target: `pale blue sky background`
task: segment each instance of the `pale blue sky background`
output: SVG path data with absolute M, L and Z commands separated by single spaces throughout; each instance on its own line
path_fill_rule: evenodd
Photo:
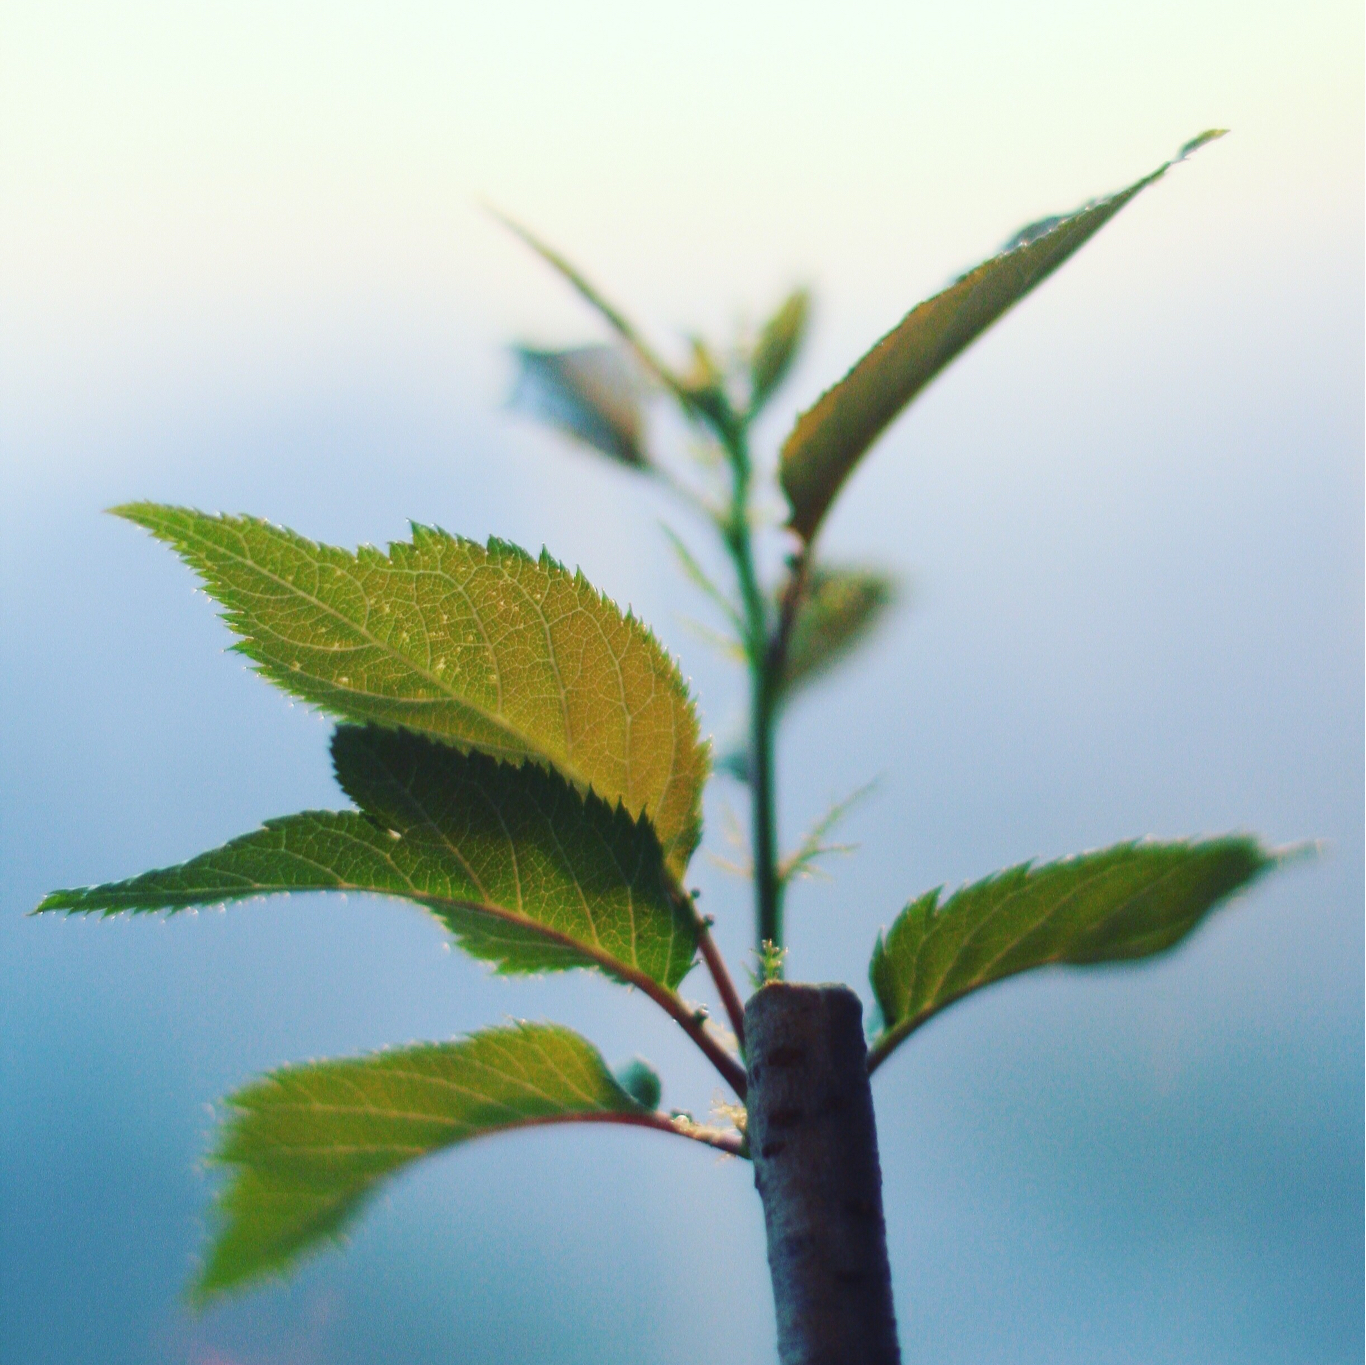
M 1144 3 L 1122 5 L 28 5 L 0 6 L 0 1145 L 0 1362 L 204 1365 L 395 1361 L 773 1361 L 759 1213 L 745 1168 L 662 1139 L 615 1133 L 527 1134 L 451 1154 L 393 1188 L 342 1253 L 321 1258 L 293 1283 L 196 1320 L 178 1307 L 211 1185 L 198 1169 L 218 1095 L 279 1062 L 451 1034 L 514 1014 L 579 1026 L 614 1060 L 644 1051 L 666 1072 L 666 1102 L 706 1110 L 711 1082 L 649 1005 L 590 978 L 507 984 L 450 954 L 421 916 L 386 903 L 277 902 L 165 922 L 60 923 L 22 918 L 42 892 L 186 857 L 277 813 L 340 802 L 326 766 L 327 726 L 248 675 L 183 568 L 101 507 L 138 495 L 260 514 L 345 545 L 403 536 L 408 516 L 549 548 L 656 625 L 699 688 L 707 728 L 729 732 L 738 683 L 681 622 L 701 610 L 677 581 L 657 530 L 658 497 L 503 412 L 511 338 L 563 343 L 599 335 L 593 318 L 477 208 L 496 201 L 558 241 L 669 345 L 691 327 L 722 333 L 808 280 L 821 300 L 811 348 L 764 430 L 772 450 L 793 414 L 910 306 L 1031 219 L 1128 182 L 1212 123 L 1235 133 L 1152 189 L 951 371 L 877 448 L 828 528 L 828 551 L 888 563 L 914 583 L 908 605 L 865 660 L 795 710 L 780 758 L 790 839 L 834 797 L 883 776 L 847 829 L 862 851 L 793 897 L 793 973 L 862 983 L 875 931 L 925 887 L 1126 837 L 1256 829 L 1275 842 L 1324 837 L 1328 854 L 1263 886 L 1171 960 L 1139 972 L 1020 980 L 954 1009 L 887 1067 L 877 1084 L 893 1264 L 907 1362 L 1357 1362 L 1362 1356 L 1362 19 L 1356 4 Z M 744 890 L 701 858 L 696 875 L 736 957 L 747 944 Z M 707 847 L 724 855 L 725 801 L 718 786 Z

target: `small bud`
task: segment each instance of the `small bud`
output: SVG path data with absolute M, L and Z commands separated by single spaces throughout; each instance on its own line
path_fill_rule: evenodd
M 652 1111 L 658 1109 L 662 1095 L 662 1084 L 658 1073 L 650 1063 L 642 1058 L 634 1057 L 615 1072 L 615 1078 L 624 1090 L 639 1104 Z

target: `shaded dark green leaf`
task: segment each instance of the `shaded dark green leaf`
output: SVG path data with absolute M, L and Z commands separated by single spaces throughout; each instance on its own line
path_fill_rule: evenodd
M 644 445 L 644 423 L 641 403 L 642 385 L 638 369 L 617 346 L 592 345 L 561 351 L 516 347 L 519 375 L 510 400 L 513 407 L 538 418 L 620 462 L 639 468 L 649 464 Z
M 645 978 L 673 990 L 691 967 L 697 943 L 693 915 L 668 892 L 660 847 L 648 823 L 589 794 L 586 798 L 556 774 L 534 765 L 511 766 L 400 731 L 343 725 L 333 740 L 338 781 L 363 812 L 308 812 L 279 820 L 185 864 L 105 886 L 54 892 L 38 907 L 42 911 L 113 913 L 172 910 L 285 892 L 326 891 L 371 892 L 405 898 L 427 907 L 448 927 L 466 951 L 509 974 L 594 966 L 622 980 Z
M 1245 886 L 1279 861 L 1251 838 L 1228 837 L 1193 843 L 1136 842 L 1044 865 L 1023 864 L 961 889 L 941 905 L 937 889 L 912 902 L 877 942 L 869 973 L 885 1027 L 869 1056 L 875 1067 L 896 1044 L 946 1005 L 994 981 L 1046 964 L 1088 965 L 1141 959 L 1171 948 L 1193 930 L 1219 902 Z
M 537 559 L 497 539 L 484 546 L 430 528 L 415 527 L 413 541 L 392 544 L 387 554 L 366 546 L 356 553 L 324 546 L 254 518 L 210 515 L 140 502 L 115 510 L 169 544 L 196 570 L 262 673 L 287 691 L 344 718 L 406 727 L 513 762 L 531 759 L 553 766 L 579 787 L 649 816 L 675 872 L 684 867 L 700 835 L 700 796 L 709 764 L 691 700 L 677 668 L 646 627 L 544 553 Z
M 228 1098 L 229 1114 L 213 1159 L 232 1173 L 217 1202 L 218 1226 L 194 1293 L 201 1300 L 286 1268 L 308 1251 L 337 1238 L 379 1184 L 419 1159 L 479 1136 L 531 1126 L 574 1121 L 629 1121 L 645 1112 L 611 1075 L 597 1051 L 585 1039 L 559 1026 L 523 1024 L 481 1032 L 459 1041 L 394 1049 L 366 1057 L 287 1067 L 266 1076 Z
M 1019 232 L 1001 253 L 973 269 L 940 294 L 918 305 L 800 418 L 783 446 L 780 477 L 791 510 L 790 525 L 809 543 L 850 472 L 879 435 L 914 397 L 977 337 L 1065 261 L 1144 188 L 1162 177 L 1172 164 L 1168 162 L 1127 188 L 1067 214 L 1040 220 Z M 1209 137 L 1204 135 L 1183 148 L 1182 157 Z
M 827 671 L 870 635 L 896 598 L 896 585 L 890 576 L 876 570 L 818 565 L 810 570 L 805 594 L 794 620 L 785 665 L 784 688 L 787 693 Z

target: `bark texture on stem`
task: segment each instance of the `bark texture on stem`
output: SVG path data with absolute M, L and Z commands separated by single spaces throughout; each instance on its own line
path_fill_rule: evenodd
M 778 982 L 763 987 L 745 1009 L 748 1067 L 748 1140 L 764 1212 L 777 1319 L 779 1354 L 783 1365 L 898 1365 L 900 1360 L 888 1264 L 875 1126 L 859 998 L 845 986 L 809 986 Z

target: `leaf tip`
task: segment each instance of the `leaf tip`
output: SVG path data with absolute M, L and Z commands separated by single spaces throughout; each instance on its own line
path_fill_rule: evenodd
M 1184 161 L 1205 145 L 1225 137 L 1232 130 L 1224 128 L 1211 128 L 1200 133 L 1183 144 L 1175 157 L 1174 162 Z
M 106 513 L 150 529 L 158 514 L 171 510 L 165 505 L 146 500 L 135 500 L 129 502 L 115 505 L 105 509 Z
M 1264 860 L 1265 870 L 1273 870 L 1313 861 L 1326 856 L 1332 851 L 1331 842 L 1325 839 L 1309 839 L 1269 849 L 1258 848 Z

